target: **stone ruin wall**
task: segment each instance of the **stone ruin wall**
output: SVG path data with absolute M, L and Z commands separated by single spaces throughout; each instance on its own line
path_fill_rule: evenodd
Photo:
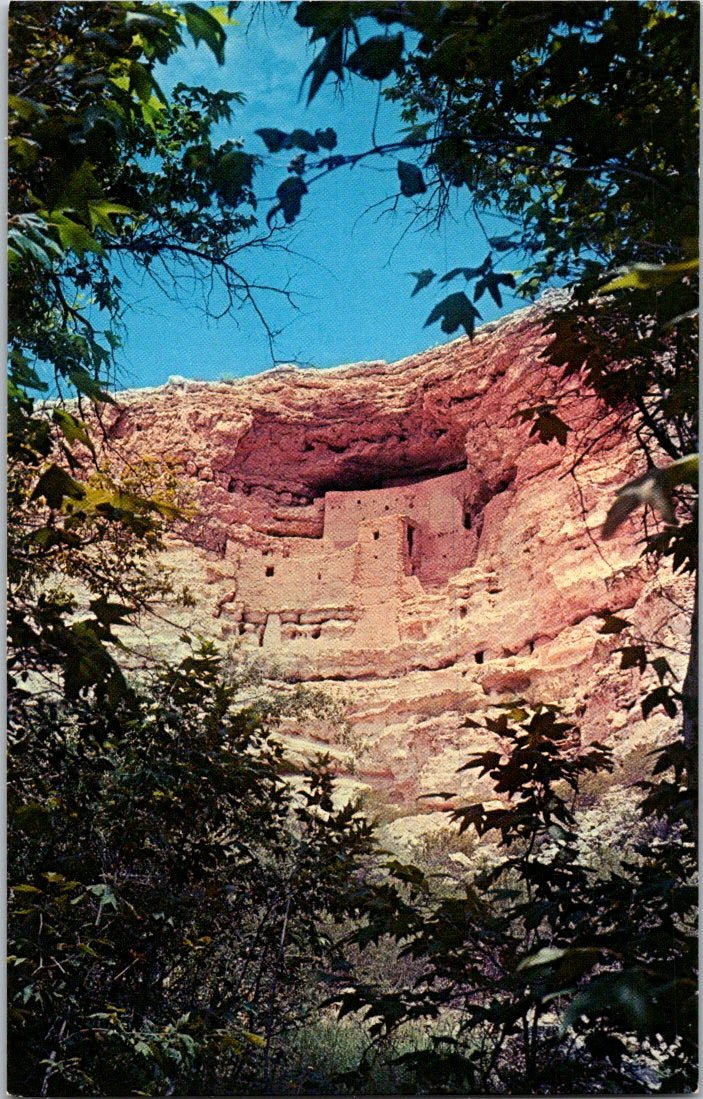
M 463 471 L 423 479 L 417 483 L 364 490 L 330 491 L 324 495 L 319 533 L 282 540 L 259 550 L 242 550 L 236 543 L 228 542 L 226 554 L 237 561 L 237 594 L 223 610 L 227 618 L 239 617 L 237 633 L 247 643 L 253 636 L 260 647 L 285 659 L 285 649 L 293 642 L 316 641 L 353 648 L 368 644 L 370 631 L 374 644 L 400 642 L 398 619 L 402 602 L 443 586 L 477 556 L 478 540 L 475 525 L 476 504 L 469 475 Z

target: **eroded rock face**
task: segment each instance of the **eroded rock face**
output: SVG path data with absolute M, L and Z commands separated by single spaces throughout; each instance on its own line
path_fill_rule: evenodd
M 323 371 L 279 370 L 231 384 L 190 383 L 122 394 L 107 427 L 112 444 L 131 463 L 140 455 L 168 459 L 183 475 L 198 512 L 170 541 L 168 561 L 197 597 L 196 629 L 276 664 L 278 674 L 290 682 L 313 682 L 345 700 L 351 725 L 335 754 L 365 778 L 384 785 L 398 802 L 444 788 L 485 795 L 488 787 L 454 770 L 485 744 L 461 724 L 465 715 L 514 698 L 560 702 L 582 726 L 582 740 L 603 739 L 619 746 L 622 759 L 667 730 L 667 718 L 641 722 L 636 671 L 620 672 L 612 650 L 623 641 L 598 634 L 598 611 L 625 611 L 637 630 L 671 645 L 670 664 L 684 664 L 686 615 L 660 594 L 663 587 L 685 605 L 686 594 L 662 569 L 650 576 L 640 559 L 641 516 L 631 520 L 611 543 L 598 541 L 598 530 L 616 488 L 639 470 L 630 439 L 607 431 L 607 416 L 594 400 L 564 396 L 557 372 L 543 356 L 547 340 L 538 308 L 483 327 L 472 342 L 465 338 L 394 364 L 365 363 Z M 560 391 L 560 413 L 573 428 L 567 446 L 540 443 L 515 411 L 547 402 Z M 177 634 L 160 639 L 175 651 Z

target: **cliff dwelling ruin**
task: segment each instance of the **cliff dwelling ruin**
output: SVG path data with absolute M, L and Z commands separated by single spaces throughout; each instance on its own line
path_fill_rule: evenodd
M 516 699 L 559 701 L 574 718 L 589 712 L 582 736 L 620 746 L 623 755 L 651 742 L 652 722 L 671 725 L 665 714 L 644 723 L 639 712 L 622 711 L 638 695 L 613 654 L 620 640 L 600 634 L 602 611 L 621 612 L 643 634 L 668 639 L 670 662 L 685 651 L 686 614 L 652 594 L 657 586 L 677 585 L 679 608 L 689 598 L 678 579 L 650 574 L 640 554 L 638 517 L 627 522 L 614 540 L 601 545 L 597 534 L 615 490 L 638 471 L 630 442 L 624 433 L 604 434 L 606 412 L 592 400 L 563 401 L 558 373 L 544 354 L 548 341 L 539 309 L 533 308 L 481 328 L 473 341 L 461 339 L 395 364 L 369 363 L 328 370 L 277 370 L 233 383 L 199 383 L 123 393 L 107 427 L 114 446 L 132 463 L 142 455 L 169 459 L 194 503 L 195 515 L 168 539 L 165 562 L 196 596 L 196 610 L 168 611 L 177 628 L 149 642 L 176 657 L 180 630 L 211 638 L 272 669 L 287 684 L 314 684 L 344 702 L 355 745 L 354 770 L 362 780 L 382 781 L 397 802 L 437 789 L 467 789 L 476 776 L 454 774 L 476 742 L 465 715 Z M 567 447 L 541 443 L 515 415 L 516 409 L 552 399 L 559 392 L 560 412 L 573 428 Z M 352 763 L 325 731 L 299 730 L 307 751 L 332 746 L 342 767 Z
M 479 485 L 465 469 L 433 476 L 425 475 L 383 482 L 381 487 L 327 491 L 314 506 L 316 522 L 308 535 L 286 537 L 281 533 L 264 548 L 243 550 L 239 544 L 228 540 L 226 554 L 237 562 L 237 597 L 223 608 L 230 617 L 239 617 L 238 634 L 245 639 L 253 637 L 266 652 L 280 653 L 281 646 L 311 641 L 352 646 L 367 644 L 369 629 L 374 633 L 374 643 L 399 642 L 399 605 L 408 600 L 445 587 L 452 576 L 476 563 L 484 508 L 493 496 L 509 487 L 515 468 L 495 486 Z

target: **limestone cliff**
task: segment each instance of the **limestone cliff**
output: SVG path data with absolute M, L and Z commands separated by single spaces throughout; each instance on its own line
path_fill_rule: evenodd
M 515 697 L 558 702 L 582 725 L 582 738 L 611 741 L 625 761 L 668 730 L 664 716 L 641 722 L 636 671 L 621 672 L 612 650 L 623 641 L 600 634 L 597 612 L 622 611 L 640 634 L 667 644 L 670 663 L 681 668 L 686 637 L 685 590 L 662 570 L 650 576 L 640 559 L 641 515 L 630 520 L 612 542 L 600 543 L 596 535 L 616 488 L 639 470 L 630 438 L 607 431 L 608 417 L 595 400 L 567 393 L 544 353 L 547 340 L 538 308 L 481 328 L 472 342 L 464 338 L 394 364 L 364 363 L 323 371 L 283 368 L 230 384 L 174 381 L 161 389 L 124 392 L 105 423 L 112 448 L 132 463 L 139 455 L 168 459 L 183 475 L 197 512 L 169 542 L 168 562 L 197 595 L 196 629 L 274 662 L 283 679 L 323 685 L 347 703 L 357 773 L 383 783 L 397 801 L 450 786 L 466 792 L 473 778 L 453 775 L 470 750 L 483 747 L 461 723 L 466 714 Z M 561 414 L 573 427 L 566 447 L 540 442 L 515 412 L 547 403 L 559 390 Z M 309 727 L 296 731 L 310 748 L 324 734 Z

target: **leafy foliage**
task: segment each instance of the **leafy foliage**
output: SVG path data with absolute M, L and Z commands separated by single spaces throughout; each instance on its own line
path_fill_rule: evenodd
M 172 291 L 177 293 L 179 270 L 201 276 L 205 301 L 219 295 L 218 312 L 252 300 L 253 289 L 230 262 L 256 221 L 253 182 L 259 159 L 228 140 L 217 146 L 212 136 L 215 125 L 230 119 L 241 94 L 179 85 L 168 100 L 154 76 L 156 63 L 166 63 L 187 37 L 208 47 L 221 65 L 229 16 L 224 9 L 161 4 L 16 4 L 10 22 L 9 171 L 9 309 L 8 452 L 10 467 L 9 627 L 12 686 L 36 672 L 60 678 L 69 697 L 94 686 L 114 708 L 127 687 L 116 663 L 112 623 L 91 612 L 78 619 L 76 597 L 61 589 L 61 573 L 86 585 L 88 602 L 115 590 L 127 616 L 137 614 L 164 585 L 148 578 L 147 558 L 158 545 L 162 521 L 176 518 L 179 509 L 157 492 L 153 496 L 109 473 L 92 440 L 116 370 L 123 292 L 115 258 L 156 275 L 155 264 L 165 264 Z M 38 408 L 34 396 L 50 393 L 60 399 L 52 408 Z M 77 407 L 61 407 L 63 396 L 77 397 Z
M 204 648 L 162 675 L 126 707 L 108 716 L 96 697 L 67 704 L 36 696 L 11 712 L 9 794 L 10 1088 L 23 1094 L 159 1094 L 266 1083 L 274 1036 L 305 1016 L 311 980 L 333 946 L 320 927 L 324 914 L 334 921 L 354 914 L 355 903 L 350 885 L 370 847 L 370 828 L 351 805 L 334 809 L 331 782 L 323 761 L 313 766 L 294 788 L 281 777 L 282 751 L 272 735 L 267 713 L 238 705 L 236 685 L 213 652 Z
M 504 853 L 460 879 L 445 878 L 433 883 L 415 867 L 392 862 L 387 865 L 388 879 L 377 886 L 355 941 L 364 944 L 388 935 L 421 968 L 413 986 L 393 989 L 377 984 L 351 983 L 336 997 L 340 1016 L 356 1011 L 369 1022 L 369 1034 L 381 1037 L 417 1020 L 437 1020 L 449 1013 L 454 1021 L 451 1036 L 438 1038 L 433 1047 L 404 1055 L 403 1064 L 411 1065 L 419 1088 L 438 1093 L 547 1093 L 606 1091 L 688 1090 L 696 1080 L 696 987 L 692 975 L 696 950 L 695 825 L 675 808 L 687 800 L 680 781 L 686 766 L 680 742 L 660 754 L 655 770 L 660 777 L 675 768 L 675 782 L 655 777 L 642 808 L 645 818 L 627 853 L 605 870 L 600 850 L 591 850 L 586 837 L 580 835 L 575 807 L 582 776 L 613 768 L 609 749 L 598 743 L 580 747 L 578 730 L 553 707 L 512 703 L 482 724 L 468 718 L 466 724 L 492 732 L 501 747 L 473 755 L 463 767 L 492 777 L 496 800 L 454 808 L 450 814 L 461 829 L 496 835 Z M 654 1050 L 659 1068 L 657 1079 L 643 1076 L 637 1058 Z M 664 843 L 651 814 L 667 821 L 676 841 Z M 365 1072 L 364 1060 L 345 1080 L 359 1086 Z

